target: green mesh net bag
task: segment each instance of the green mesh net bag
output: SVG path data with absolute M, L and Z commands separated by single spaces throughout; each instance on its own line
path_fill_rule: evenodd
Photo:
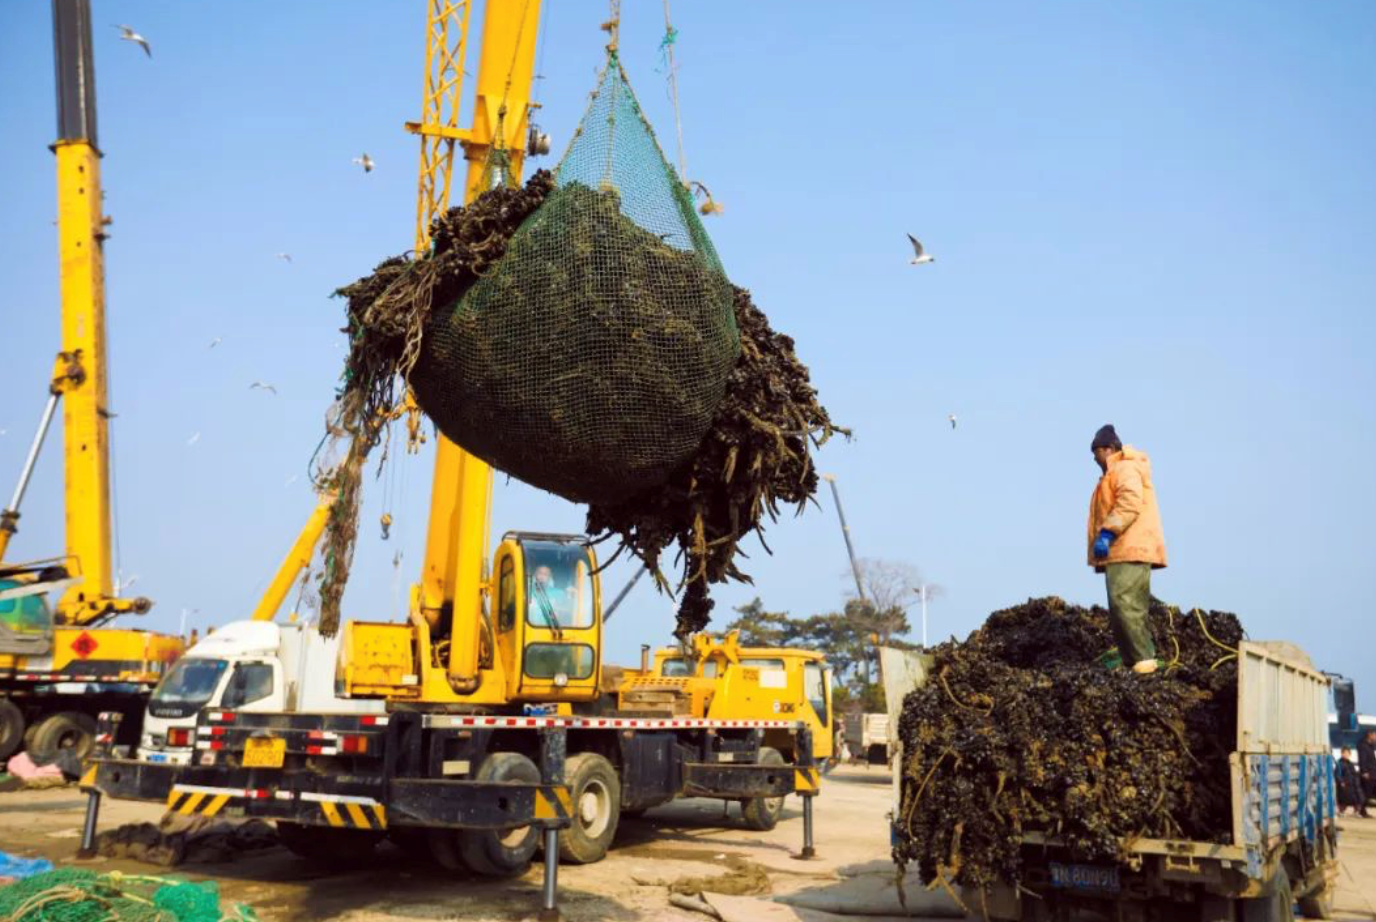
M 82 868 L 59 868 L 0 888 L 0 920 L 7 922 L 257 922 L 257 916 L 249 906 L 238 904 L 221 909 L 218 885 L 212 881 L 194 882 L 172 878 L 115 873 L 101 874 Z
M 511 237 L 504 256 L 455 302 L 437 307 L 428 322 L 420 356 L 408 378 L 419 403 L 447 437 L 498 468 L 536 486 L 580 502 L 618 502 L 662 483 L 692 456 L 711 424 L 739 350 L 732 287 L 694 208 L 690 192 L 664 158 L 616 55 L 612 52 L 580 126 L 556 172 L 554 189 Z

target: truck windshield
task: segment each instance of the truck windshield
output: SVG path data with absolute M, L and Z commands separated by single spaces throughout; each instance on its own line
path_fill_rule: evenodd
M 170 703 L 203 704 L 209 701 L 228 665 L 227 661 L 218 659 L 184 659 L 178 661 L 153 692 L 152 701 Z

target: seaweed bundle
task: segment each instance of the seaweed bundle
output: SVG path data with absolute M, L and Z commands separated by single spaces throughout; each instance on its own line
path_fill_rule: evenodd
M 595 297 L 551 314 L 554 320 L 516 339 L 502 339 L 503 311 L 531 311 L 566 285 L 593 286 L 602 282 L 552 262 L 537 285 L 504 285 L 506 306 L 474 302 L 473 293 L 505 276 L 494 271 L 524 245 L 539 245 L 549 207 L 571 238 L 625 240 L 645 276 L 677 280 L 684 299 L 714 283 L 695 256 L 662 243 L 620 213 L 613 192 L 597 192 L 576 184 L 557 190 L 552 175 L 541 170 L 521 189 L 499 186 L 436 219 L 429 254 L 384 260 L 369 276 L 343 287 L 351 346 L 331 430 L 349 443 L 345 458 L 323 480 L 338 496 L 327 528 L 320 598 L 322 631 L 334 632 L 355 539 L 364 461 L 393 417 L 408 381 L 419 404 L 449 438 L 507 473 L 575 501 L 589 502 L 587 531 L 599 539 L 615 538 L 645 562 L 665 589 L 677 588 L 661 571 L 661 553 L 672 544 L 679 549 L 681 600 L 678 633 L 683 638 L 706 625 L 710 610 L 708 584 L 747 578 L 736 563 L 739 541 L 790 505 L 800 510 L 818 487 L 810 451 L 838 431 L 820 402 L 790 338 L 774 331 L 747 291 L 726 284 L 732 307 L 731 344 L 720 387 L 703 388 L 722 352 L 701 323 L 662 307 L 662 299 L 626 296 L 644 288 L 625 284 L 610 295 L 617 309 L 599 313 Z M 665 422 L 687 440 L 671 449 L 675 464 L 634 462 L 638 452 Z M 588 343 L 620 338 L 628 346 L 611 354 Z M 627 393 L 642 394 L 640 406 L 626 405 Z M 564 399 L 568 393 L 589 397 L 588 404 Z M 647 392 L 663 398 L 642 404 Z
M 1236 648 L 1244 634 L 1233 614 L 1181 610 L 1153 601 L 1149 622 L 1164 669 L 1146 676 L 1104 666 L 1103 654 L 1113 646 L 1105 609 L 1075 607 L 1053 596 L 997 612 L 964 642 L 951 641 L 935 648 L 928 680 L 904 699 L 899 731 L 903 746 L 901 803 L 895 819 L 894 860 L 901 866 L 916 864 L 924 882 L 978 888 L 997 881 L 1017 884 L 1022 834 L 1035 831 L 1059 838 L 1080 861 L 1113 859 L 1122 840 L 1140 836 L 1227 842 L 1231 826 L 1228 756 L 1236 737 Z

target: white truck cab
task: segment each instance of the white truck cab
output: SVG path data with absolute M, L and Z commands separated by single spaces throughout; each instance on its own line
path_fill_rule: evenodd
M 232 622 L 199 641 L 176 662 L 156 687 L 147 706 L 137 758 L 146 761 L 187 765 L 193 756 L 196 715 L 205 706 L 260 713 L 307 711 L 318 713 L 383 713 L 384 701 L 339 698 L 335 683 L 339 637 L 323 638 L 313 625 L 281 624 L 264 621 Z

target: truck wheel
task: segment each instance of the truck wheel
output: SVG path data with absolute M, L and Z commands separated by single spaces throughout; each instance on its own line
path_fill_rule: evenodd
M 383 831 L 313 826 L 280 820 L 276 823 L 279 840 L 291 853 L 307 860 L 324 865 L 349 866 L 360 864 L 368 859 L 384 836 Z
M 770 831 L 776 826 L 782 811 L 785 798 L 781 797 L 759 797 L 742 800 L 742 817 L 747 828 L 757 831 Z M 761 747 L 757 765 L 785 766 L 786 762 L 783 757 L 777 750 L 770 747 Z
M 36 725 L 28 747 L 31 755 L 36 762 L 50 762 L 63 750 L 69 750 L 79 759 L 85 759 L 94 746 L 95 721 L 87 715 L 77 712 L 67 711 L 50 715 Z
M 17 751 L 23 743 L 26 729 L 22 711 L 10 700 L 6 698 L 0 698 L 0 763 L 7 759 Z
M 524 873 L 529 866 L 540 840 L 540 827 L 531 825 L 507 830 L 488 830 L 466 829 L 457 832 L 458 854 L 470 869 L 481 875 L 495 877 L 513 877 Z M 488 755 L 475 774 L 476 781 L 501 781 L 540 784 L 541 778 L 540 771 L 530 759 L 518 753 L 498 752 Z
M 595 753 L 579 753 L 569 759 L 566 765 L 566 779 L 570 793 L 573 817 L 571 826 L 559 832 L 559 855 L 561 860 L 575 864 L 588 864 L 601 860 L 606 854 L 616 834 L 620 816 L 620 780 L 612 764 L 604 757 Z
M 1288 875 L 1282 867 L 1277 872 L 1277 881 L 1275 891 L 1271 895 L 1255 899 L 1242 900 L 1242 922 L 1294 922 L 1292 892 Z

